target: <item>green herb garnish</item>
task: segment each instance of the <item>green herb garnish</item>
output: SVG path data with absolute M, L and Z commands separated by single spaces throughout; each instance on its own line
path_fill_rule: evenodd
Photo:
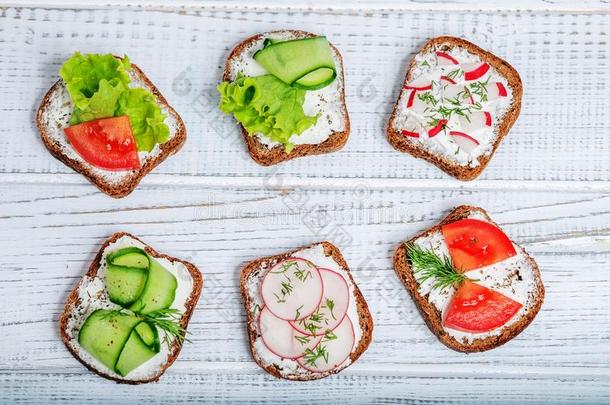
M 454 267 L 450 258 L 444 255 L 442 259 L 431 250 L 425 250 L 413 244 L 405 244 L 407 251 L 407 259 L 413 267 L 413 271 L 416 276 L 420 284 L 425 282 L 430 279 L 433 279 L 432 289 L 438 289 L 442 290 L 446 288 L 456 286 L 467 280 L 474 281 L 467 277 Z
M 323 358 L 325 362 L 328 363 L 328 353 L 326 350 L 325 346 L 319 345 L 315 350 L 305 349 L 303 358 L 305 359 L 306 365 L 316 366 L 316 361 Z
M 159 309 L 148 314 L 142 315 L 142 318 L 149 323 L 157 327 L 163 331 L 164 335 L 163 340 L 169 347 L 174 340 L 181 344 L 185 341 L 189 341 L 186 337 L 187 331 L 180 323 L 182 313 L 176 309 L 170 308 L 165 309 Z

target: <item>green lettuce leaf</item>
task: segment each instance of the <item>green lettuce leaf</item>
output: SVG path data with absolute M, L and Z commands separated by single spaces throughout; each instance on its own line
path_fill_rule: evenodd
M 127 57 L 121 60 L 117 59 L 110 54 L 101 55 L 97 54 L 81 54 L 77 52 L 66 61 L 60 70 L 60 75 L 65 83 L 74 105 L 74 112 L 70 121 L 71 125 L 93 120 L 98 118 L 113 117 L 115 111 L 118 98 L 123 91 L 127 90 L 130 79 L 128 73 L 131 68 L 131 63 Z
M 220 109 L 227 114 L 232 114 L 251 136 L 258 132 L 268 136 L 271 140 L 282 143 L 289 154 L 294 146 L 288 141 L 293 134 L 299 135 L 317 122 L 318 116 L 306 116 L 303 110 L 303 105 L 305 97 L 305 90 L 290 87 L 272 75 L 266 75 L 254 77 L 247 77 L 239 75 L 234 82 L 222 82 L 217 88 L 220 94 Z
M 74 106 L 70 122 L 70 126 L 96 119 L 128 115 L 138 150 L 143 151 L 151 151 L 157 143 L 165 142 L 170 138 L 169 129 L 164 122 L 166 116 L 162 113 L 155 96 L 144 88 L 129 88 L 131 63 L 126 55 L 123 59 L 116 58 L 110 54 L 81 54 L 77 52 L 60 68 L 60 74 L 65 84 Z
M 138 149 L 150 152 L 157 143 L 163 143 L 169 140 L 170 134 L 168 126 L 164 122 L 166 115 L 162 113 L 154 95 L 147 90 L 142 88 L 131 88 L 121 94 L 118 100 L 118 108 L 115 116 L 128 115 L 131 126 Z

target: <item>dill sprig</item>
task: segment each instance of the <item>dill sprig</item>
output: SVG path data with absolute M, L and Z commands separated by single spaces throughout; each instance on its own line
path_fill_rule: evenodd
M 176 309 L 170 308 L 165 309 L 160 309 L 147 314 L 142 315 L 144 320 L 160 329 L 164 334 L 163 340 L 168 346 L 172 344 L 172 342 L 177 341 L 180 345 L 185 341 L 191 342 L 186 337 L 187 332 L 180 323 L 182 313 Z
M 307 365 L 316 366 L 316 361 L 323 358 L 325 362 L 328 363 L 328 357 L 329 355 L 327 351 L 325 346 L 320 345 L 313 350 L 309 349 L 305 349 L 303 357 Z
M 482 82 L 483 81 L 477 81 L 469 85 L 471 93 L 476 95 L 479 96 L 480 100 L 483 102 L 487 101 L 488 98 L 487 93 L 488 95 L 488 91 L 487 87 L 490 79 L 489 76 L 486 81 Z
M 433 279 L 432 289 L 438 289 L 442 290 L 449 287 L 453 287 L 458 285 L 465 281 L 470 279 L 460 272 L 454 267 L 450 258 L 444 255 L 442 259 L 431 250 L 425 250 L 413 244 L 406 244 L 408 261 L 412 264 L 414 273 L 417 275 L 419 284 L 423 283 L 430 279 Z

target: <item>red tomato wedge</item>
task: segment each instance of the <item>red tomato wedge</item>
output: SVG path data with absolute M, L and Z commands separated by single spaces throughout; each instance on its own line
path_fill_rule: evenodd
M 464 281 L 452 298 L 446 313 L 444 321 L 444 326 L 450 328 L 468 332 L 480 333 L 495 329 L 507 323 L 521 308 L 523 305 L 500 293 L 470 281 Z
M 516 252 L 512 243 L 508 237 L 498 228 L 489 222 L 475 219 L 464 219 L 442 226 L 442 232 L 446 243 L 454 266 L 462 272 L 490 265 L 516 255 Z
M 64 129 L 66 135 L 70 143 L 77 153 L 86 161 L 96 167 L 113 171 L 136 169 L 141 167 L 136 145 L 128 116 L 99 119 L 75 125 Z

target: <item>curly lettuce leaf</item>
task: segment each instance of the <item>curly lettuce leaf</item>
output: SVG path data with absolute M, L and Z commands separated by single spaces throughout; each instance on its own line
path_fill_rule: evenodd
M 157 143 L 163 143 L 170 139 L 170 135 L 169 128 L 164 122 L 166 115 L 162 113 L 154 95 L 147 90 L 142 88 L 131 88 L 121 94 L 118 100 L 118 108 L 115 116 L 128 115 L 131 126 L 138 149 L 150 152 Z
M 74 105 L 74 111 L 70 121 L 71 125 L 96 119 L 114 116 L 118 98 L 123 91 L 127 90 L 130 79 L 128 73 L 131 68 L 131 64 L 128 58 L 118 59 L 109 54 L 102 55 L 96 54 L 81 54 L 77 52 L 66 61 L 60 70 L 60 75 L 65 83 Z
M 77 52 L 60 68 L 60 74 L 65 84 L 74 105 L 70 123 L 72 125 L 97 119 L 125 115 L 129 117 L 132 130 L 138 150 L 143 151 L 151 151 L 157 143 L 165 143 L 170 137 L 169 129 L 164 122 L 166 115 L 162 113 L 155 96 L 149 91 L 143 88 L 129 88 L 131 63 L 126 55 L 123 59 L 116 58 L 110 54 L 81 54 Z
M 317 122 L 318 116 L 306 116 L 303 109 L 305 97 L 305 90 L 290 87 L 272 75 L 266 75 L 254 77 L 247 77 L 239 75 L 234 82 L 222 82 L 217 88 L 220 94 L 220 109 L 227 114 L 233 114 L 250 136 L 259 133 L 267 136 L 272 140 L 283 144 L 288 154 L 295 147 L 289 140 L 292 135 L 299 135 Z

